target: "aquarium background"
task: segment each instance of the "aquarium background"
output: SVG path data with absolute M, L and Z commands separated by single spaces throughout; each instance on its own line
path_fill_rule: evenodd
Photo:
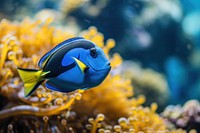
M 196 0 L 59 0 L 31 0 L 27 1 L 19 0 L 0 0 L 0 17 L 1 21 L 0 26 L 0 88 L 1 92 L 0 101 L 0 132 L 94 132 L 116 132 L 151 133 L 160 131 L 165 132 L 180 133 L 188 131 L 192 132 L 200 132 L 200 104 L 199 106 L 200 95 L 200 1 Z M 37 63 L 41 56 L 58 43 L 75 36 L 82 36 L 94 42 L 103 49 L 111 61 L 112 69 L 109 76 L 102 85 L 84 92 L 76 92 L 73 94 L 65 94 L 53 92 L 46 89 L 43 84 L 36 93 L 28 99 L 24 99 L 21 93 L 23 90 L 23 85 L 16 70 L 17 66 L 28 68 L 38 68 Z

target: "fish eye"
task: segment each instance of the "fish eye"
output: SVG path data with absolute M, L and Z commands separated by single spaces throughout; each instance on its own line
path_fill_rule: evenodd
M 96 48 L 91 48 L 90 51 L 90 55 L 94 58 L 96 58 L 98 54 Z

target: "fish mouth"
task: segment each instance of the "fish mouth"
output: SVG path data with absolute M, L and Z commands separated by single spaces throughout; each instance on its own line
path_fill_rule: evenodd
M 100 69 L 101 70 L 96 70 L 96 69 L 92 67 L 87 67 L 93 69 L 94 71 L 99 72 L 107 70 L 110 71 L 111 70 L 111 66 L 110 63 L 107 63 L 106 68 Z M 87 70 L 88 70 L 88 69 L 87 68 Z

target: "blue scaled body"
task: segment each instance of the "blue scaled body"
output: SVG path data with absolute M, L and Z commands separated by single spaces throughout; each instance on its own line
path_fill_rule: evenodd
M 102 49 L 97 46 L 92 42 L 81 37 L 76 37 L 67 40 L 59 44 L 54 48 L 42 57 L 38 64 L 41 70 L 34 70 L 18 68 L 18 71 L 21 77 L 24 82 L 25 92 L 25 96 L 28 96 L 33 93 L 42 82 L 46 80 L 46 87 L 52 90 L 63 92 L 70 92 L 79 89 L 86 89 L 91 88 L 97 86 L 102 83 L 108 74 L 111 68 L 109 60 L 106 57 Z

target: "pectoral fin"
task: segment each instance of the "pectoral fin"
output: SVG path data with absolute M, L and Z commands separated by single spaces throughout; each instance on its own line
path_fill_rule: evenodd
M 87 66 L 82 62 L 76 58 L 74 56 L 73 58 L 80 69 L 82 73 L 86 73 L 85 72 L 88 68 L 88 66 Z

